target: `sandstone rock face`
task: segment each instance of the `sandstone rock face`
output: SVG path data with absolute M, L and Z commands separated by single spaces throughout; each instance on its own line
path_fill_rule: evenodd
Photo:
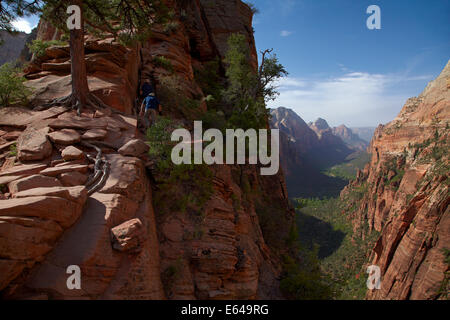
M 70 227 L 80 216 L 87 197 L 85 188 L 70 191 L 60 187 L 55 188 L 48 188 L 32 189 L 39 191 L 32 193 L 27 191 L 16 193 L 16 199 L 0 200 L 0 269 L 3 271 L 0 276 L 0 291 L 4 288 L 25 269 L 33 267 L 35 263 L 44 260 L 45 255 L 50 252 L 64 230 Z
M 363 199 L 357 203 L 359 209 L 352 215 L 356 228 L 368 224 L 368 229 L 363 236 L 375 230 L 381 233 L 371 255 L 371 264 L 380 266 L 382 273 L 382 289 L 368 292 L 367 297 L 371 299 L 444 299 L 444 293 L 448 291 L 448 249 L 450 245 L 450 212 L 448 206 L 450 202 L 448 181 L 449 173 L 449 147 L 450 93 L 447 82 L 450 77 L 450 61 L 439 77 L 430 83 L 423 93 L 418 97 L 409 99 L 397 118 L 385 126 L 380 126 L 377 130 L 371 144 L 372 161 L 358 177 L 341 195 L 344 199 L 354 188 L 367 189 Z
M 281 299 L 282 295 L 277 284 L 280 271 L 280 266 L 276 257 L 272 255 L 269 245 L 273 246 L 277 245 L 266 229 L 273 226 L 260 226 L 259 217 L 265 207 L 278 218 L 280 224 L 276 226 L 281 234 L 290 226 L 288 222 L 292 214 L 287 207 L 287 203 L 285 185 L 279 180 L 282 176 L 266 179 L 259 176 L 254 167 L 238 168 L 227 166 L 214 167 L 213 195 L 200 211 L 189 213 L 179 209 L 166 213 L 161 206 L 157 206 L 161 212 L 159 217 L 161 246 L 161 267 L 166 293 L 170 299 Z M 258 198 L 248 198 L 239 182 L 232 177 L 241 174 L 254 190 L 259 190 L 266 195 L 267 203 Z M 276 208 L 266 203 L 275 204 L 282 206 Z M 267 242 L 263 235 L 264 232 L 267 237 Z
M 142 201 L 138 203 L 130 200 L 121 194 L 112 194 L 96 193 L 88 200 L 85 212 L 75 226 L 69 231 L 58 245 L 48 256 L 42 264 L 27 281 L 21 294 L 26 296 L 28 290 L 48 292 L 52 292 L 52 298 L 61 299 L 69 298 L 88 299 L 160 299 L 164 298 L 159 272 L 159 265 L 158 244 L 152 210 L 150 194 L 143 195 L 145 190 L 141 190 Z M 130 256 L 112 249 L 110 237 L 110 230 L 135 217 L 139 218 L 150 235 L 145 241 L 140 242 L 141 251 Z M 67 279 L 66 267 L 73 264 L 80 266 L 82 273 L 82 290 L 68 290 L 65 284 Z M 135 179 L 146 179 L 143 175 Z
M 261 230 L 258 220 L 258 214 L 263 214 L 263 207 L 271 207 L 259 204 L 264 200 L 254 199 L 239 211 L 233 207 L 233 191 L 238 199 L 244 187 L 236 176 L 240 175 L 238 168 L 214 169 L 214 194 L 204 207 L 192 211 L 188 210 L 165 212 L 163 208 L 166 204 L 176 202 L 173 197 L 158 201 L 154 206 L 158 214 L 159 234 L 161 245 L 161 273 L 166 295 L 171 299 L 198 298 L 202 299 L 247 298 L 282 298 L 279 288 L 280 264 L 269 248 L 275 246 L 273 239 L 266 242 L 262 232 L 269 236 L 268 227 Z M 227 39 L 233 33 L 240 32 L 246 36 L 252 56 L 251 63 L 256 69 L 257 57 L 251 24 L 252 18 L 251 8 L 240 1 L 223 0 L 212 3 L 207 1 L 191 1 L 180 3 L 178 10 L 185 13 L 177 17 L 180 27 L 169 33 L 159 29 L 155 30 L 154 37 L 144 45 L 141 51 L 143 61 L 142 78 L 151 77 L 164 107 L 164 113 L 174 118 L 184 118 L 185 114 L 172 106 L 183 102 L 165 104 L 164 100 L 171 101 L 172 95 L 166 89 L 175 82 L 175 86 L 189 99 L 201 101 L 205 96 L 195 76 L 196 72 L 209 68 L 214 61 L 218 61 L 219 69 L 223 70 L 219 57 L 223 57 L 227 50 Z M 267 180 L 258 178 L 257 168 L 249 168 L 246 174 L 253 179 L 254 189 L 260 189 L 272 205 L 276 205 L 272 213 L 285 223 L 279 230 L 283 235 L 293 218 L 289 209 L 283 174 Z M 169 61 L 176 77 L 171 72 L 155 62 L 162 57 Z M 204 111 L 206 106 L 200 103 L 197 110 Z M 161 193 L 156 191 L 155 198 L 160 199 Z M 184 194 L 182 198 L 189 198 L 188 194 Z
M 331 129 L 328 124 L 326 120 L 322 118 L 318 118 L 315 122 L 310 123 L 309 125 L 311 128 L 313 130 L 319 135 L 324 131 Z
M 174 92 L 167 92 L 170 87 L 179 88 L 184 94 L 186 98 L 198 101 L 198 111 L 206 111 L 205 96 L 195 78 L 195 72 L 209 67 L 211 62 L 217 62 L 222 70 L 224 69 L 221 60 L 226 54 L 228 37 L 234 33 L 240 33 L 246 36 L 248 40 L 248 45 L 251 52 L 251 64 L 257 69 L 257 57 L 252 26 L 252 13 L 250 8 L 239 0 L 220 0 L 213 3 L 206 1 L 186 1 L 175 4 L 175 1 L 171 1 L 171 5 L 176 6 L 177 14 L 173 21 L 180 26 L 175 30 L 167 31 L 162 28 L 155 28 L 153 36 L 148 42 L 144 44 L 141 51 L 142 61 L 141 78 L 151 78 L 161 101 L 170 100 L 164 106 L 164 115 L 168 114 L 179 119 L 186 116 L 172 104 L 182 104 L 182 101 L 172 101 Z M 156 62 L 163 57 L 170 66 L 169 70 Z
M 253 35 L 252 26 L 253 13 L 252 12 L 248 5 L 239 0 L 231 0 L 233 1 L 222 0 L 216 1 L 215 5 L 211 6 L 207 0 L 200 0 L 202 13 L 206 18 L 206 24 L 211 34 L 213 43 L 216 45 L 217 50 L 223 58 L 228 50 L 227 41 L 230 34 L 241 32 L 247 37 L 252 57 L 252 63 L 255 68 L 257 65 L 257 57 L 255 43 Z
M 86 44 L 86 58 L 89 86 L 92 92 L 109 106 L 131 115 L 134 106 L 134 101 L 138 83 L 137 75 L 139 66 L 139 47 L 127 48 L 109 38 L 100 40 L 88 37 Z M 64 47 L 51 47 L 47 49 L 45 55 L 38 59 L 34 59 L 28 68 L 26 77 L 31 80 L 27 83 L 34 89 L 32 104 L 37 106 L 46 101 L 66 96 L 71 92 L 70 66 L 70 52 L 68 46 Z M 40 22 L 37 39 L 45 41 L 61 38 L 61 33 L 57 32 L 48 22 Z

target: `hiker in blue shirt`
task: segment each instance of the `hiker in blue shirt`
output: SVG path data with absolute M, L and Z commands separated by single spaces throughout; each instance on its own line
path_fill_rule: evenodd
M 154 93 L 152 92 L 145 98 L 141 105 L 139 116 L 143 118 L 144 124 L 146 128 L 149 128 L 153 123 L 156 119 L 157 111 L 158 110 L 160 116 L 162 113 L 162 107 L 159 101 L 156 97 Z M 150 120 L 149 118 L 150 115 Z

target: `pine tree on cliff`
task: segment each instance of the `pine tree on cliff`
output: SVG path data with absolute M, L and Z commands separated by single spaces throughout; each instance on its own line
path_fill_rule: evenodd
M 70 35 L 70 44 L 72 87 L 72 92 L 69 96 L 53 101 L 47 105 L 60 104 L 77 108 L 78 113 L 86 106 L 91 106 L 95 108 L 98 106 L 105 107 L 102 101 L 89 91 L 85 59 L 84 37 L 86 31 L 92 34 L 100 35 L 111 34 L 123 44 L 129 44 L 135 41 L 143 40 L 148 37 L 152 26 L 156 23 L 165 22 L 167 15 L 167 9 L 161 0 L 148 0 L 144 1 L 136 0 L 35 0 L 33 4 L 42 11 L 44 19 L 50 22 L 59 29 L 64 31 Z M 77 6 L 80 10 L 80 28 L 67 28 L 67 21 L 70 17 L 67 12 L 69 6 Z M 71 13 L 76 15 L 76 10 Z
M 225 57 L 226 70 L 226 74 L 228 81 L 228 88 L 224 91 L 225 102 L 232 107 L 233 112 L 230 118 L 230 123 L 236 128 L 266 128 L 268 125 L 267 121 L 269 114 L 266 105 L 267 102 L 276 98 L 278 94 L 277 89 L 274 83 L 281 78 L 288 75 L 288 73 L 282 64 L 280 64 L 276 55 L 272 53 L 274 49 L 269 49 L 261 52 L 262 62 L 256 71 L 249 62 L 251 59 L 248 43 L 244 35 L 240 34 L 232 34 L 228 40 L 228 50 Z

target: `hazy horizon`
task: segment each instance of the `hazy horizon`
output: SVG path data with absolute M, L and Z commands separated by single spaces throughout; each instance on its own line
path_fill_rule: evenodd
M 292 108 L 285 106 L 281 106 L 277 107 L 271 107 L 268 109 L 273 110 L 283 108 L 291 110 L 295 113 L 304 121 L 308 124 L 312 122 L 314 122 L 320 118 L 325 120 L 331 128 L 332 127 L 338 127 L 342 125 L 344 125 L 349 128 L 352 129 L 374 129 L 378 127 L 378 125 L 374 126 L 361 126 L 355 125 L 357 126 L 351 126 L 346 123 L 332 124 L 329 120 L 324 117 L 321 116 L 314 119 L 306 119 L 300 114 Z

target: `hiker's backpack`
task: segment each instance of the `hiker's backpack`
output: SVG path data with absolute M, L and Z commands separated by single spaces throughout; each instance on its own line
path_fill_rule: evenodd
M 150 95 L 145 98 L 145 102 L 146 110 L 151 109 L 158 109 L 159 104 L 160 104 L 158 100 L 155 96 L 151 95 Z

